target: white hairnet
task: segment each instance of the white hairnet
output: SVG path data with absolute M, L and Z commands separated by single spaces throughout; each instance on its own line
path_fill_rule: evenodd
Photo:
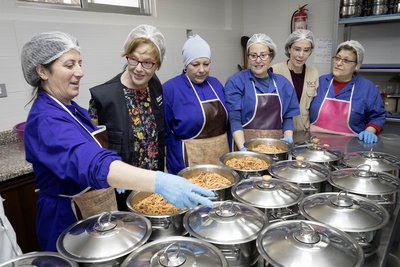
M 269 49 L 272 54 L 272 58 L 274 58 L 277 50 L 277 48 L 275 44 L 270 37 L 265 34 L 261 33 L 256 33 L 251 36 L 247 42 L 246 51 L 248 52 L 251 45 L 258 43 L 266 45 Z
M 202 58 L 202 57 L 210 59 L 211 57 L 211 52 L 210 47 L 207 42 L 198 35 L 196 33 L 196 35 L 189 37 L 189 38 L 185 43 L 182 51 L 184 67 L 186 67 L 189 63 L 198 58 Z
M 21 54 L 21 60 L 22 68 L 25 79 L 29 84 L 33 86 L 37 86 L 40 79 L 36 71 L 36 67 L 39 65 L 43 65 L 48 64 L 57 59 L 70 50 L 73 49 L 80 51 L 79 43 L 76 38 L 64 32 L 55 31 L 53 32 L 47 32 L 41 33 L 35 36 L 28 42 L 23 46 Z
M 363 61 L 365 50 L 363 46 L 357 41 L 353 40 L 349 40 L 351 41 L 346 41 L 339 44 L 336 50 L 336 54 L 341 50 L 343 46 L 349 46 L 356 50 L 357 60 L 356 70 L 359 70 L 361 65 Z
M 128 46 L 131 40 L 138 38 L 144 38 L 148 39 L 153 42 L 153 44 L 157 47 L 159 54 L 160 58 L 160 62 L 162 62 L 163 61 L 166 49 L 165 48 L 165 39 L 162 33 L 155 27 L 150 25 L 144 24 L 143 24 L 134 28 L 128 35 L 126 40 L 124 44 L 124 49 L 127 50 L 127 46 Z
M 285 55 L 288 57 L 290 57 L 289 51 L 288 51 L 292 44 L 297 41 L 302 40 L 306 40 L 310 42 L 311 43 L 311 47 L 313 50 L 314 46 L 314 37 L 313 33 L 309 30 L 301 29 L 299 29 L 290 34 L 287 39 L 285 45 Z

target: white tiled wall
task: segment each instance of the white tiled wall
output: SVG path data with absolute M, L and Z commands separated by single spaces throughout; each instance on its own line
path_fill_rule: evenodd
M 37 33 L 52 30 L 61 30 L 76 36 L 80 42 L 84 64 L 85 76 L 81 82 L 80 95 L 75 99 L 82 107 L 87 107 L 89 99 L 89 88 L 106 81 L 121 71 L 125 62 L 120 56 L 125 37 L 132 28 L 142 23 L 152 24 L 160 29 L 166 37 L 167 49 L 166 57 L 162 67 L 157 73 L 162 82 L 182 72 L 181 48 L 186 38 L 186 29 L 191 29 L 207 40 L 211 46 L 213 63 L 211 73 L 224 83 L 228 77 L 238 70 L 237 64 L 242 64 L 243 60 L 240 38 L 243 34 L 250 35 L 255 32 L 265 32 L 273 38 L 280 50 L 274 62 L 284 60 L 283 45 L 289 32 L 289 22 L 292 12 L 304 2 L 293 0 L 156 0 L 157 15 L 150 17 L 62 10 L 35 9 L 18 6 L 14 0 L 0 0 L 0 83 L 6 84 L 8 96 L 0 99 L 0 131 L 12 129 L 15 124 L 26 119 L 30 107 L 24 107 L 30 98 L 31 89 L 26 83 L 22 75 L 20 60 L 20 50 L 24 43 Z M 309 28 L 319 37 L 333 38 L 333 0 L 309 0 Z M 322 72 L 328 71 L 329 66 L 322 64 L 316 65 Z

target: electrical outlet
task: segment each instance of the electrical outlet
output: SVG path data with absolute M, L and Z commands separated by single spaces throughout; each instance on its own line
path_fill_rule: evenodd
M 4 84 L 0 84 L 0 98 L 3 97 L 7 97 L 6 85 Z

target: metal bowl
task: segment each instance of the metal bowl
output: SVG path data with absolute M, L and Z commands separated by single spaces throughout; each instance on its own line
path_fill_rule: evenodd
M 265 154 L 271 156 L 275 161 L 286 160 L 288 159 L 288 152 L 290 148 L 290 145 L 286 142 L 282 140 L 270 138 L 255 138 L 249 140 L 244 143 L 244 146 L 249 149 L 248 150 L 256 152 Z M 269 152 L 259 151 L 253 150 L 259 146 L 260 145 L 273 146 L 281 150 L 283 151 L 281 152 Z

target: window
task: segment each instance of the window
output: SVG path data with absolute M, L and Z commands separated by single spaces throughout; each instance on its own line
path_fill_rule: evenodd
M 20 3 L 24 5 L 45 7 L 52 8 L 67 9 L 89 11 L 99 12 L 118 13 L 137 15 L 151 15 L 152 11 L 151 0 L 16 0 Z

